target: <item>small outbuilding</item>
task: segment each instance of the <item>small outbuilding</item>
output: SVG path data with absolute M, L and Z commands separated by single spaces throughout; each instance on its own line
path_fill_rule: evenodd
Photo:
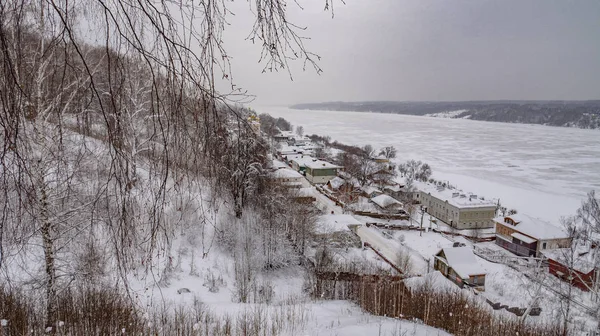
M 483 291 L 485 287 L 485 282 L 486 272 L 478 262 L 471 248 L 467 246 L 461 247 L 451 247 L 441 249 L 434 257 L 434 269 L 438 270 L 447 278 L 462 288 L 465 286 L 472 287 L 478 290 Z

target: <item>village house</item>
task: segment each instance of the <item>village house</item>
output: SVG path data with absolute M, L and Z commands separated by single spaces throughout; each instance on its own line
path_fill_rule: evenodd
M 277 157 L 288 162 L 291 157 L 299 155 L 303 155 L 305 154 L 305 150 L 301 148 L 297 147 L 291 147 L 286 145 L 284 146 L 280 146 L 282 147 L 277 150 Z
M 449 189 L 442 186 L 426 183 L 419 183 L 415 182 L 415 187 L 419 190 L 413 193 L 413 199 L 426 207 L 426 212 L 453 227 L 457 229 L 474 229 L 493 228 L 497 205 L 494 201 L 487 200 L 474 194 L 465 193 L 455 189 Z
M 506 249 L 515 254 L 522 256 L 540 256 L 541 251 L 560 248 L 566 248 L 571 246 L 572 239 L 564 230 L 545 221 L 522 214 L 515 214 L 513 215 L 495 218 L 496 232 L 496 244 Z
M 383 188 L 388 185 L 393 185 L 396 183 L 393 180 L 395 176 L 395 166 L 388 163 L 386 164 L 378 163 L 379 167 L 370 175 L 370 179 L 372 183 L 379 186 Z
M 403 186 L 397 183 L 393 184 L 384 186 L 383 191 L 386 194 L 398 200 L 402 200 L 403 198 Z
M 403 204 L 390 196 L 388 195 L 382 194 L 375 197 L 371 198 L 371 202 L 375 204 L 382 210 L 386 212 L 394 214 L 397 213 L 405 213 L 403 208 Z
M 328 181 L 326 187 L 331 192 L 340 199 L 345 202 L 351 202 L 357 200 L 360 195 L 360 186 L 358 182 L 354 179 L 345 179 L 337 176 L 332 179 Z
M 315 159 L 311 161 L 305 163 L 306 170 L 305 174 L 308 181 L 314 184 L 325 184 L 330 180 L 336 177 L 338 170 L 342 168 L 341 166 L 338 166 L 328 162 Z
M 559 278 L 584 291 L 597 291 L 600 268 L 596 267 L 598 248 L 589 246 L 579 246 L 576 248 L 565 248 L 546 250 L 541 252 L 548 262 L 548 269 L 550 273 Z
M 280 133 L 273 136 L 273 139 L 278 142 L 286 142 L 290 139 L 294 137 L 294 136 L 293 132 L 289 131 L 280 131 Z
M 299 146 L 303 146 L 308 144 L 311 143 L 311 139 L 305 136 L 303 137 L 295 135 L 295 136 L 289 138 L 288 143 L 288 145 Z
M 289 169 L 289 168 L 285 163 L 281 161 L 276 159 L 272 159 L 271 162 L 271 168 L 276 169 Z
M 467 246 L 461 247 L 451 247 L 441 249 L 434 257 L 434 269 L 440 271 L 443 275 L 462 288 L 465 286 L 472 287 L 483 292 L 485 288 L 485 281 L 486 273 L 484 269 L 479 265 L 471 248 Z
M 288 168 L 278 169 L 270 173 L 269 176 L 273 181 L 286 185 L 286 184 L 294 186 L 294 185 L 301 184 L 303 179 L 303 176 L 297 172 L 293 170 Z
M 311 162 L 312 162 L 316 159 L 308 155 L 294 155 L 288 157 L 288 161 L 292 168 L 293 169 L 301 173 L 301 174 L 305 174 L 306 170 L 306 163 Z

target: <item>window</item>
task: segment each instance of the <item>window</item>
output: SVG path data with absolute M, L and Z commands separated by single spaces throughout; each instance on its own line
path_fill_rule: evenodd
M 542 249 L 546 249 L 547 243 L 545 242 L 543 242 L 542 247 Z

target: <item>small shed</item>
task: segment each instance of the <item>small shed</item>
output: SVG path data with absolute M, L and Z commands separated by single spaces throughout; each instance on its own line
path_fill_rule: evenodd
M 441 249 L 434 257 L 434 269 L 439 270 L 441 273 L 460 287 L 468 286 L 483 291 L 485 287 L 485 280 L 486 272 L 477 261 L 471 247 L 464 246 L 462 247 L 453 247 Z

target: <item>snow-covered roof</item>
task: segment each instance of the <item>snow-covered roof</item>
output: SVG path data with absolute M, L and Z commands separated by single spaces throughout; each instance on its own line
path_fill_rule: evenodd
M 349 231 L 349 225 L 361 225 L 362 223 L 355 219 L 353 216 L 345 214 L 329 214 L 327 215 L 323 215 L 318 217 L 315 228 L 315 233 L 320 234 L 324 234 L 343 231 Z
M 271 173 L 271 177 L 278 179 L 300 179 L 304 177 L 299 173 L 291 169 L 279 169 Z
M 396 184 L 394 185 L 389 185 L 384 187 L 384 190 L 389 190 L 393 192 L 398 192 L 402 190 L 402 187 L 400 185 Z
M 473 275 L 477 275 L 486 274 L 486 271 L 478 263 L 473 252 L 471 247 L 466 246 L 462 247 L 456 247 L 444 248 L 440 251 L 443 251 L 446 258 L 446 262 L 461 278 L 466 279 Z
M 511 237 L 513 237 L 525 243 L 530 244 L 535 242 L 538 240 L 529 237 L 517 232 L 515 232 L 511 234 Z
M 513 215 L 495 218 L 495 221 L 512 228 L 527 236 L 540 240 L 556 239 L 565 238 L 569 238 L 568 234 L 562 229 L 543 220 L 519 213 Z M 514 226 L 505 221 L 506 217 L 513 220 L 515 224 Z
M 457 292 L 461 289 L 458 287 L 441 273 L 440 271 L 435 271 L 426 274 L 421 277 L 414 277 L 408 278 L 403 281 L 407 288 L 412 291 L 425 287 L 439 293 L 450 292 Z
M 433 184 L 423 182 L 415 181 L 413 185 L 420 191 L 428 194 L 440 200 L 448 203 L 460 209 L 467 208 L 496 207 L 496 202 L 493 200 L 488 200 L 484 199 L 480 196 L 454 189 L 443 188 Z
M 373 186 L 363 186 L 362 188 L 361 186 L 361 190 L 365 192 L 365 193 L 369 195 L 375 192 L 380 193 L 382 192 L 377 188 Z
M 307 151 L 299 147 L 294 147 L 296 148 L 287 148 L 278 150 L 278 153 L 281 155 L 287 155 L 285 156 L 293 155 L 302 154 Z
M 371 199 L 372 202 L 376 204 L 382 208 L 386 208 L 393 205 L 402 205 L 402 203 L 400 202 L 388 195 L 382 194 Z
M 315 159 L 315 160 L 308 162 L 304 163 L 307 168 L 316 169 L 328 169 L 337 168 L 341 168 L 343 167 L 339 166 L 333 164 L 326 161 L 319 160 Z
M 336 190 L 338 189 L 346 183 L 346 181 L 345 180 L 341 178 L 336 176 L 328 182 L 333 189 Z
M 288 157 L 288 158 L 291 162 L 295 162 L 301 167 L 306 167 L 307 163 L 312 162 L 317 159 L 311 156 L 307 155 L 294 155 L 296 156 Z
M 277 169 L 289 168 L 288 167 L 288 166 L 280 160 L 274 159 L 272 161 L 272 166 Z
M 296 196 L 297 195 L 299 197 L 315 197 L 314 191 L 314 187 L 307 187 L 298 189 Z
M 570 248 L 565 248 L 546 250 L 542 251 L 542 254 L 547 258 L 559 262 L 563 265 L 568 267 L 572 267 L 573 269 L 585 274 L 590 272 L 595 269 L 595 264 L 597 249 L 593 249 L 587 246 L 579 246 L 572 251 Z M 573 258 L 571 263 L 571 253 L 573 253 Z

